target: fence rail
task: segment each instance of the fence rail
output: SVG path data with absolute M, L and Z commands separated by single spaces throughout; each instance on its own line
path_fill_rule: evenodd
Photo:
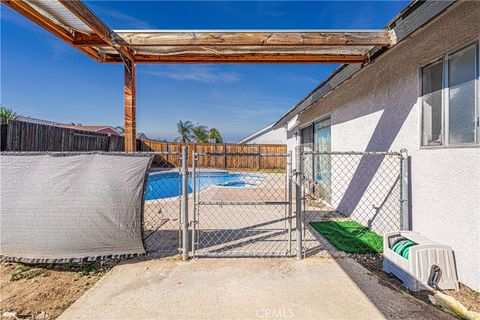
M 390 151 L 382 152 L 373 151 L 375 152 L 370 152 L 364 151 L 366 152 L 348 151 L 303 151 L 302 154 L 305 155 L 339 155 L 364 156 L 368 155 L 383 156 L 402 156 L 401 152 Z

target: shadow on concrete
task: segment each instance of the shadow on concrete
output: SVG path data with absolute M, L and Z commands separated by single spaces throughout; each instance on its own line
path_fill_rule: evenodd
M 235 229 L 220 228 L 216 229 L 205 229 L 197 230 L 196 236 L 198 245 L 195 249 L 201 252 L 199 256 L 208 255 L 217 255 L 224 254 L 224 257 L 238 257 L 243 256 L 247 257 L 262 256 L 285 256 L 287 251 L 287 242 L 288 230 L 284 228 L 274 227 L 272 225 L 287 221 L 288 217 L 283 217 Z M 175 230 L 156 230 L 149 233 L 144 241 L 145 247 L 148 253 L 145 258 L 155 259 L 160 258 L 177 257 L 179 254 L 180 243 L 179 242 L 179 231 Z M 241 249 L 250 245 L 250 249 L 244 251 Z M 285 239 L 278 239 L 280 235 L 285 235 Z M 278 245 L 268 244 L 268 242 L 277 244 Z

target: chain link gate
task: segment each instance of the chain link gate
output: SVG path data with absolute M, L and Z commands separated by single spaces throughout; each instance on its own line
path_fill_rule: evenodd
M 191 229 L 191 251 L 193 256 L 221 256 L 225 257 L 240 256 L 260 256 L 264 257 L 287 256 L 291 255 L 292 206 L 292 187 L 291 154 L 229 153 L 206 153 L 198 152 L 193 155 L 192 178 L 192 191 L 193 215 L 190 223 Z
M 392 152 L 313 152 L 311 146 L 302 146 L 297 149 L 297 187 L 296 191 L 297 211 L 301 211 L 301 219 L 297 222 L 302 224 L 302 232 L 299 236 L 302 243 L 297 249 L 302 251 L 302 255 L 322 254 L 340 256 L 350 253 L 377 253 L 382 251 L 382 237 L 384 233 L 395 230 L 408 229 L 408 189 L 406 177 L 408 163 L 406 153 Z

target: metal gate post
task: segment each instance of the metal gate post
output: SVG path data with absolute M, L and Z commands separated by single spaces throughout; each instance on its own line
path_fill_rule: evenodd
M 409 160 L 408 153 L 407 149 L 400 149 L 401 156 L 400 171 L 400 224 L 401 230 L 411 230 L 410 221 L 410 204 L 409 197 L 410 199 L 409 184 Z
M 287 176 L 288 208 L 288 219 L 287 223 L 288 227 L 288 250 L 290 256 L 291 254 L 292 249 L 291 244 L 292 238 L 291 234 L 292 228 L 292 151 L 288 151 L 287 164 Z
M 302 216 L 302 203 L 301 199 L 302 185 L 301 187 L 302 181 L 302 156 L 300 147 L 297 147 L 296 154 L 296 167 L 295 171 L 296 191 L 296 255 L 297 259 L 302 259 L 302 251 L 303 247 L 302 240 L 302 231 L 303 227 L 302 222 L 303 221 Z
M 185 145 L 182 148 L 182 188 L 181 207 L 182 229 L 182 258 L 187 261 L 188 257 L 188 149 Z
M 192 256 L 196 255 L 195 254 L 196 236 L 195 232 L 196 232 L 197 215 L 196 190 L 196 165 L 197 157 L 196 152 L 193 152 L 192 157 L 192 185 L 193 191 L 192 189 L 193 199 L 193 218 L 191 222 L 191 248 Z

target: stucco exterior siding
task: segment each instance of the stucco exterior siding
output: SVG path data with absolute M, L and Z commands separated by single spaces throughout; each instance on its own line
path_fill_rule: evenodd
M 379 156 L 331 155 L 331 204 L 342 214 L 360 223 L 381 235 L 400 228 L 400 216 L 391 214 L 400 210 L 400 183 L 399 176 L 400 156 Z
M 419 73 L 420 67 L 441 57 L 448 52 L 480 38 L 480 2 L 466 1 L 455 5 L 434 21 L 379 57 L 349 80 L 335 89 L 307 110 L 299 115 L 300 126 L 310 123 L 323 116 L 330 114 L 332 123 L 331 131 L 332 151 L 382 151 L 406 149 L 411 157 L 412 189 L 412 229 L 432 239 L 452 246 L 455 254 L 460 282 L 480 291 L 480 147 L 426 149 L 420 146 L 420 132 Z M 295 143 L 294 136 L 290 131 L 287 144 L 290 149 Z

